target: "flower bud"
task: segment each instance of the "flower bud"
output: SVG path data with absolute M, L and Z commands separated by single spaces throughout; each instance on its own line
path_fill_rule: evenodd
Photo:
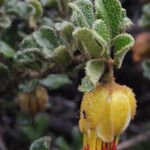
M 80 129 L 84 134 L 84 150 L 88 149 L 89 150 L 97 150 L 95 149 L 104 150 L 102 149 L 110 150 L 114 150 L 116 149 L 116 145 L 118 141 L 118 138 L 122 132 L 126 129 L 129 124 L 130 120 L 134 118 L 136 111 L 136 103 L 135 96 L 131 89 L 125 86 L 122 86 L 118 84 L 114 83 L 115 84 L 104 84 L 97 86 L 95 90 L 91 92 L 87 93 L 83 96 L 83 100 L 81 104 L 80 120 L 79 123 Z
M 44 111 L 45 107 L 48 103 L 48 94 L 45 88 L 44 88 L 40 86 L 38 86 L 38 87 L 34 89 L 35 90 L 28 93 L 20 93 L 18 96 L 20 106 L 21 110 L 27 113 L 34 114 L 38 112 Z

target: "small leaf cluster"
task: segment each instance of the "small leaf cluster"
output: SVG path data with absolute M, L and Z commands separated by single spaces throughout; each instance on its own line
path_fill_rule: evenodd
M 40 69 L 44 67 L 45 63 L 52 65 L 59 65 L 63 68 L 65 68 L 72 64 L 77 59 L 83 60 L 82 64 L 86 64 L 85 70 L 86 74 L 85 78 L 82 79 L 82 84 L 79 88 L 80 91 L 86 92 L 94 89 L 99 80 L 103 74 L 105 70 L 106 66 L 106 61 L 110 58 L 114 59 L 114 63 L 117 68 L 121 67 L 124 56 L 133 45 L 134 44 L 134 40 L 132 36 L 126 32 L 126 28 L 132 24 L 131 20 L 126 16 L 126 11 L 121 7 L 121 3 L 117 0 L 95 0 L 94 4 L 89 0 L 77 0 L 69 4 L 73 11 L 72 14 L 71 21 L 65 21 L 53 24 L 52 26 L 43 26 L 37 31 L 36 31 L 31 35 L 26 37 L 22 42 L 20 46 L 20 50 L 15 56 L 16 60 L 24 66 L 28 67 L 32 67 Z M 79 50 L 79 55 L 77 56 L 74 54 Z

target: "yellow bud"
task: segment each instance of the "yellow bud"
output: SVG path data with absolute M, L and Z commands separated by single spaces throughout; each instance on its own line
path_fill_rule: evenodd
M 136 103 L 135 96 L 131 89 L 125 86 L 122 86 L 116 83 L 112 84 L 104 84 L 97 86 L 95 90 L 91 92 L 87 93 L 83 96 L 83 99 L 81 104 L 80 119 L 79 123 L 80 129 L 83 133 L 87 135 L 88 138 L 90 131 L 94 131 L 96 134 L 97 138 L 101 139 L 104 143 L 112 143 L 127 127 L 130 121 L 134 118 L 136 111 Z M 94 148 L 91 150 L 95 150 Z
M 48 103 L 48 94 L 45 88 L 44 88 L 40 86 L 39 86 L 35 88 L 34 91 L 27 93 L 19 93 L 18 97 L 21 110 L 27 113 L 33 114 L 39 112 L 44 111 L 45 107 Z

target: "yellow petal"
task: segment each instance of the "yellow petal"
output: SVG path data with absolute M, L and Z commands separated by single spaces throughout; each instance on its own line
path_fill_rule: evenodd
M 133 119 L 136 114 L 136 106 L 137 108 L 136 102 L 135 95 L 131 89 L 127 87 L 125 87 L 125 91 L 129 98 L 131 110 L 131 118 Z
M 123 91 L 121 85 L 119 90 L 118 88 L 118 91 L 114 91 L 112 94 L 111 107 L 111 118 L 112 130 L 115 136 L 120 135 L 127 127 L 131 119 L 130 103 L 128 95 Z

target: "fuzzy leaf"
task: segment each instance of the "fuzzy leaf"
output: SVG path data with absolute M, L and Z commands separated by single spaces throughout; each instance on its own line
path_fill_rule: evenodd
M 0 53 L 2 53 L 5 57 L 10 58 L 12 58 L 14 56 L 15 52 L 11 47 L 4 42 L 2 41 L 0 41 Z
M 16 2 L 14 1 L 13 3 L 13 0 L 11 4 L 11 2 L 7 4 L 6 11 L 8 14 L 12 15 L 16 15 L 23 19 L 27 20 L 29 18 L 29 14 L 30 16 L 33 12 L 33 9 L 35 8 L 31 7 L 32 6 L 28 4 L 28 3 L 20 1 Z
M 134 44 L 134 40 L 132 36 L 130 34 L 124 33 L 126 34 L 121 34 L 114 38 L 114 41 L 113 39 L 115 49 L 114 54 L 114 58 L 116 66 L 119 68 L 121 67 L 123 59 L 124 59 L 124 57 L 126 54 Z
M 37 0 L 30 0 L 30 4 L 35 8 L 35 12 L 34 16 L 37 17 L 41 17 L 43 13 L 43 9 L 41 3 Z
M 22 51 L 18 51 L 15 56 L 16 60 L 17 59 L 22 63 L 27 62 L 25 61 L 31 62 L 29 61 L 33 62 L 35 60 L 39 60 L 37 59 L 42 60 L 49 60 L 50 59 L 48 55 L 47 57 L 47 52 L 46 54 L 43 50 L 42 52 L 39 48 L 28 48 L 30 49 L 26 49 Z
M 94 21 L 94 11 L 92 2 L 89 0 L 77 0 L 75 1 L 73 2 L 75 3 L 71 3 L 69 4 L 70 6 L 73 10 L 73 14 L 72 18 L 74 22 L 75 21 L 79 26 L 84 27 L 88 27 L 86 28 L 92 27 L 92 25 Z
M 123 32 L 124 32 L 124 28 L 127 26 L 123 24 L 124 21 L 122 20 L 126 17 L 125 15 L 125 11 L 126 10 L 122 9 L 121 4 L 119 0 L 96 0 L 95 3 L 97 17 L 103 20 L 106 24 L 111 34 L 112 38 L 113 38 Z
M 64 40 L 64 41 L 69 49 L 70 53 L 73 54 L 73 53 L 76 49 L 76 42 L 73 36 L 72 37 L 73 30 L 74 32 L 74 27 L 72 23 L 70 22 L 65 21 L 62 23 L 57 23 L 55 26 L 56 30 L 58 30 L 58 31 L 62 36 Z
M 73 32 L 73 36 L 79 41 L 80 41 L 84 49 L 84 53 L 90 58 L 92 57 L 93 58 L 99 57 L 100 53 L 100 47 L 97 42 L 93 34 L 90 29 L 83 27 L 85 28 L 78 28 Z
M 51 138 L 48 136 L 44 136 L 46 137 L 43 137 L 37 140 L 32 143 L 29 150 L 51 150 L 49 149 L 50 147 Z
M 69 65 L 71 61 L 71 57 L 66 46 L 62 45 L 58 47 L 54 50 L 53 55 L 53 60 L 57 63 L 61 65 Z
M 11 25 L 11 21 L 9 17 L 5 15 L 6 16 L 0 16 L 0 29 L 3 28 L 1 29 L 6 29 L 10 27 Z
M 67 75 L 63 74 L 52 74 L 47 77 L 47 78 L 40 80 L 40 84 L 44 85 L 45 86 L 51 90 L 53 89 L 57 89 L 64 86 L 64 85 L 71 84 L 71 80 L 69 79 Z
M 32 35 L 30 36 L 25 37 L 23 41 L 22 41 L 20 45 L 20 49 L 25 49 L 34 48 L 38 47 L 38 45 Z
M 38 80 L 37 79 L 33 79 L 35 80 L 32 80 L 28 82 L 22 83 L 19 85 L 19 89 L 23 92 L 30 92 L 35 89 L 35 88 L 38 84 Z
M 99 61 L 101 60 L 93 59 L 95 60 L 91 60 L 87 62 L 85 70 L 86 70 L 86 77 L 83 79 L 82 84 L 79 88 L 80 91 L 84 92 L 88 92 L 93 89 L 94 89 L 99 80 L 102 75 L 104 71 L 104 66 L 103 62 Z
M 93 90 L 94 88 L 94 87 L 91 81 L 89 80 L 91 79 L 87 76 L 85 76 L 82 80 L 82 82 L 78 89 L 79 91 L 84 92 L 88 92 Z
M 100 19 L 98 21 L 97 19 L 94 23 L 92 29 L 93 27 L 93 32 L 96 39 L 101 46 L 102 48 L 103 53 L 108 56 L 109 54 L 109 49 L 111 41 L 110 37 L 110 33 L 104 21 Z
M 49 51 L 53 51 L 55 47 L 56 48 L 57 47 L 59 43 L 58 41 L 59 41 L 56 33 L 54 29 L 48 26 L 43 26 L 40 28 L 41 29 L 33 33 L 33 36 L 36 42 L 41 48 L 46 49 Z

